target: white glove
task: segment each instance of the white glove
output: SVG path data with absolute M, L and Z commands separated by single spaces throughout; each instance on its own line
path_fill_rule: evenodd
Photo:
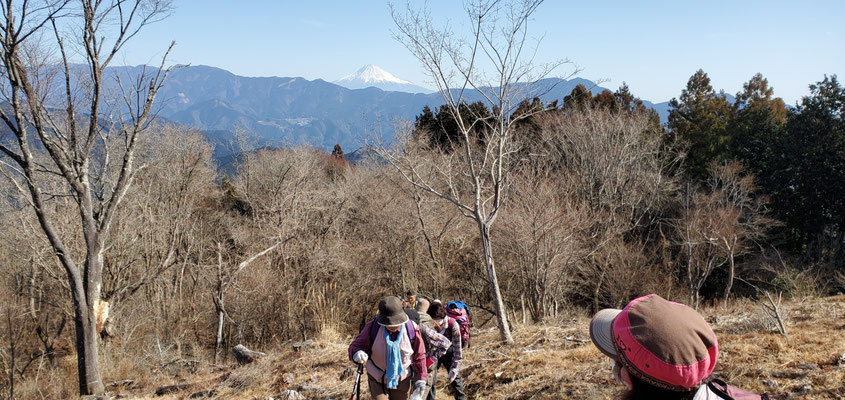
M 448 383 L 452 383 L 458 376 L 459 372 L 457 367 L 450 369 L 448 373 Z
M 419 380 L 415 382 L 414 386 L 414 390 L 411 395 L 409 400 L 422 400 L 422 397 L 426 387 L 426 381 L 424 380 Z
M 359 350 L 353 356 L 353 361 L 358 364 L 365 364 L 368 360 L 368 356 L 365 351 Z

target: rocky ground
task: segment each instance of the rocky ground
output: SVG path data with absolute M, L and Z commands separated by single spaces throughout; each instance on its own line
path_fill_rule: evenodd
M 729 305 L 706 308 L 703 313 L 716 331 L 720 344 L 720 356 L 715 374 L 729 383 L 752 391 L 768 393 L 778 399 L 845 399 L 845 296 L 792 300 L 780 306 L 788 338 L 778 331 L 776 320 L 767 315 L 761 302 L 742 300 Z M 516 325 L 514 329 L 515 345 L 506 347 L 498 343 L 496 331 L 490 325 L 474 330 L 473 347 L 467 352 L 463 374 L 469 399 L 613 399 L 623 392 L 609 373 L 609 363 L 589 341 L 588 331 L 589 315 L 574 315 L 551 324 L 537 325 Z M 203 366 L 194 374 L 177 378 L 167 385 L 143 386 L 130 379 L 112 386 L 112 397 L 176 399 L 193 398 L 242 399 L 346 399 L 350 395 L 356 373 L 346 358 L 346 348 L 351 337 L 319 340 L 294 346 L 290 343 L 279 349 L 264 349 L 268 354 L 249 364 L 237 366 Z

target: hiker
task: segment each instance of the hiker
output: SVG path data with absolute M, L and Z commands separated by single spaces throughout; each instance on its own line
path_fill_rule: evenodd
M 364 364 L 368 377 L 368 384 L 371 396 L 374 400 L 407 400 L 412 388 L 411 400 L 421 400 L 426 387 L 427 371 L 425 364 L 426 350 L 418 325 L 409 319 L 408 315 L 403 311 L 402 300 L 394 296 L 388 296 L 380 301 L 378 306 L 379 314 L 374 320 L 368 322 L 350 345 L 348 351 L 349 359 L 358 364 Z
M 458 322 L 461 335 L 462 347 L 469 347 L 471 322 L 469 311 L 469 307 L 462 301 L 458 300 L 450 301 L 446 304 L 446 311 L 448 316 Z
M 412 321 L 417 324 L 423 337 L 426 350 L 426 367 L 430 366 L 437 359 L 446 353 L 451 347 L 451 341 L 445 336 L 434 329 L 434 323 L 432 318 L 428 315 L 426 311 L 429 306 L 429 301 L 421 297 L 417 302 L 417 309 L 405 309 L 404 311 Z
M 428 313 L 428 308 L 430 307 L 430 303 L 427 299 L 423 298 L 419 298 L 415 307 L 415 310 L 418 314 L 420 319 L 419 324 L 428 326 L 433 327 L 433 321 L 431 317 Z
M 433 319 L 427 312 L 430 305 L 429 301 L 424 298 L 419 298 L 413 314 L 409 310 L 405 310 L 409 317 L 417 322 L 419 326 L 426 345 L 427 354 L 426 363 L 428 370 L 428 376 L 426 382 L 426 389 L 422 395 L 425 399 L 434 383 L 434 365 L 438 359 L 444 355 L 451 347 L 451 342 L 448 338 L 436 331 Z
M 414 309 L 416 308 L 417 300 L 417 296 L 416 292 L 412 289 L 406 292 L 406 296 L 404 301 L 403 302 L 403 308 L 406 309 Z
M 462 358 L 462 351 L 460 327 L 455 320 L 447 316 L 446 309 L 439 300 L 435 300 L 430 306 L 427 312 L 432 318 L 436 330 L 448 338 L 452 342 L 451 347 L 443 356 L 439 357 L 434 366 L 435 371 L 442 366 L 448 370 L 448 374 L 447 381 L 453 390 L 455 400 L 464 400 L 466 397 L 459 371 Z M 435 385 L 433 383 L 426 399 L 434 400 L 436 395 Z
M 622 309 L 604 309 L 595 314 L 590 325 L 590 337 L 595 346 L 611 360 L 613 377 L 619 382 L 627 386 L 629 390 L 624 398 L 630 400 L 644 399 L 689 400 L 720 400 L 769 399 L 768 395 L 758 395 L 735 388 L 715 379 L 708 379 L 715 367 L 718 354 L 717 339 L 709 324 L 694 309 L 682 304 L 668 301 L 657 295 L 651 294 L 634 300 Z

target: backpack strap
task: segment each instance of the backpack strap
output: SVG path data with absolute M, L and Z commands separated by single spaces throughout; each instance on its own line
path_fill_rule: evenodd
M 414 341 L 416 336 L 416 332 L 415 325 L 413 321 L 409 319 L 405 324 L 406 326 L 406 330 L 410 340 L 412 342 Z
M 731 386 L 722 380 L 720 379 L 714 378 L 707 383 L 707 387 L 714 393 L 725 400 L 737 400 L 731 393 Z M 742 390 L 738 390 L 738 388 L 733 388 L 733 391 L 739 391 L 738 395 L 741 396 L 740 399 L 744 399 L 751 398 L 763 400 L 772 400 L 767 394 L 755 394 Z
M 371 321 L 370 328 L 369 336 L 371 345 L 375 342 L 376 335 L 380 326 L 377 321 L 377 317 Z
M 707 383 L 707 387 L 714 393 L 720 397 L 726 400 L 733 400 L 733 398 L 728 394 L 727 389 L 727 384 L 723 381 L 719 379 L 714 378 Z
M 444 322 L 442 324 L 438 324 L 436 320 L 432 320 L 436 330 L 440 333 L 441 333 L 441 328 L 445 326 L 448 329 L 450 326 L 450 320 L 455 320 L 452 318 L 447 314 L 444 318 Z

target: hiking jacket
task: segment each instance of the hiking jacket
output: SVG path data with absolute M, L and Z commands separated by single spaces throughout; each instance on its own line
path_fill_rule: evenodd
M 452 368 L 456 368 L 459 367 L 462 357 L 462 351 L 460 327 L 455 319 L 447 316 L 443 325 L 439 326 L 435 325 L 435 329 L 451 341 L 451 350 L 453 354 L 452 359 Z
M 416 323 L 413 323 L 415 331 L 414 339 L 410 343 L 412 348 L 411 363 L 411 367 L 416 374 L 418 380 L 425 380 L 427 377 L 427 369 L 425 363 L 426 351 L 419 327 Z M 348 349 L 348 359 L 353 362 L 353 355 L 358 351 L 365 351 L 368 355 L 372 353 L 372 347 L 373 343 L 370 337 L 371 325 L 375 323 L 374 320 L 367 323 L 350 345 Z M 371 372 L 370 365 L 372 360 L 368 360 L 368 373 Z M 391 338 L 394 338 L 399 333 L 391 334 Z M 381 377 L 373 376 L 377 379 Z
M 419 327 L 426 344 L 426 354 L 433 359 L 438 359 L 449 351 L 452 342 L 445 336 L 439 333 L 433 328 L 420 323 Z

